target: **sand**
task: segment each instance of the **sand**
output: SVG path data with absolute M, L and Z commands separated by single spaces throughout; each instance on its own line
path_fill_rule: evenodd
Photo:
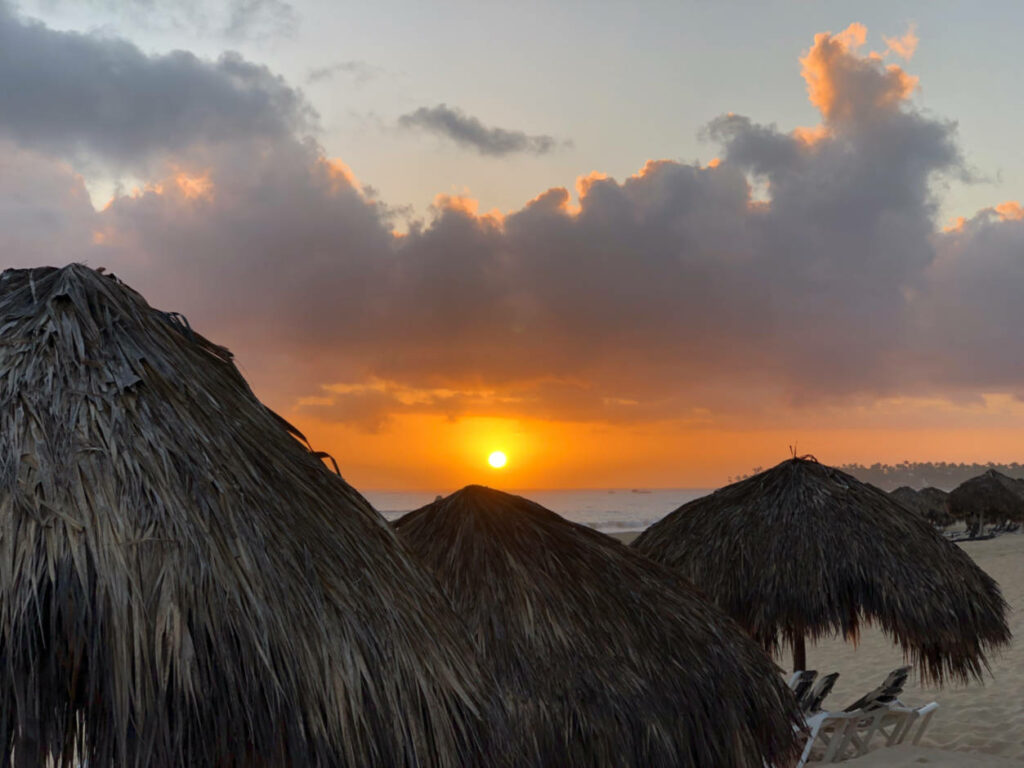
M 978 753 L 971 753 L 902 745 L 897 747 L 878 749 L 852 763 L 844 763 L 852 768 L 863 765 L 867 768 L 915 768 L 919 766 L 929 766 L 933 768 L 1010 768 L 1019 765 L 1019 761 Z M 812 763 L 814 767 L 822 763 Z
M 1015 638 L 1010 647 L 991 660 L 991 674 L 983 684 L 949 685 L 941 689 L 921 687 L 915 674 L 901 698 L 907 705 L 918 706 L 935 700 L 940 705 L 918 747 L 878 748 L 854 763 L 865 768 L 908 766 L 1011 766 L 1024 760 L 1024 593 L 1024 534 L 1009 534 L 991 540 L 965 543 L 962 547 L 978 564 L 998 581 L 1011 610 L 1008 621 Z M 822 673 L 841 672 L 835 688 L 826 702 L 826 709 L 841 709 L 878 685 L 890 671 L 904 663 L 900 651 L 877 630 L 866 629 L 857 645 L 830 640 L 807 648 L 808 666 Z M 621 534 L 616 537 L 629 542 L 636 534 Z M 791 661 L 779 659 L 788 670 Z

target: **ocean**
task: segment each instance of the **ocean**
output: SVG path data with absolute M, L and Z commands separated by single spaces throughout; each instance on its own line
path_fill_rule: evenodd
M 641 531 L 685 503 L 710 493 L 711 489 L 588 489 L 566 490 L 528 490 L 514 492 L 540 504 L 570 520 L 583 524 L 605 533 Z M 438 494 L 434 492 L 367 491 L 362 493 L 387 520 L 392 521 L 409 512 L 433 501 Z

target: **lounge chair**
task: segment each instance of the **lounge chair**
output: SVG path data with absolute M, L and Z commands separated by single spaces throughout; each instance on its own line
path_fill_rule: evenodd
M 819 678 L 798 701 L 802 710 L 805 714 L 813 714 L 822 710 L 822 705 L 824 700 L 832 690 L 840 673 L 832 673 Z
M 807 695 L 818 674 L 816 670 L 809 670 L 805 671 L 795 671 L 789 680 L 788 684 L 798 702 Z
M 886 738 L 886 746 L 903 743 L 916 721 L 921 720 L 912 741 L 916 746 L 938 705 L 934 701 L 920 708 L 907 707 L 898 699 L 911 668 L 905 667 L 893 671 L 883 684 L 858 700 L 841 712 L 811 711 L 806 718 L 809 733 L 805 748 L 796 768 L 802 768 L 810 759 L 815 746 L 823 746 L 822 762 L 835 762 L 866 754 L 875 735 L 880 733 Z

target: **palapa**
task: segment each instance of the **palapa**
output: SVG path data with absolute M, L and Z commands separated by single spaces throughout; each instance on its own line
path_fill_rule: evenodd
M 400 537 L 437 577 L 479 645 L 483 662 L 492 668 L 507 699 L 520 744 L 515 748 L 521 765 L 602 768 L 684 768 L 693 767 L 752 768 L 789 764 L 794 748 L 794 724 L 798 722 L 793 698 L 770 659 L 729 619 L 682 580 L 608 536 L 568 521 L 527 499 L 478 486 L 471 486 L 402 517 L 395 525 Z
M 795 458 L 684 505 L 642 533 L 633 544 L 637 550 L 692 580 L 765 646 L 776 654 L 784 643 L 794 649 L 794 668 L 805 669 L 804 640 L 837 635 L 856 640 L 862 623 L 875 624 L 892 637 L 928 680 L 981 678 L 989 651 L 1010 641 L 1005 602 L 995 581 L 958 547 L 941 536 L 927 520 L 890 498 L 886 493 L 843 472 L 806 458 Z
M 950 525 L 954 520 L 949 509 L 949 493 L 934 487 L 926 487 L 918 491 L 908 486 L 902 486 L 890 492 L 890 496 L 914 511 L 922 515 L 934 525 L 942 527 Z
M 278 766 L 427 767 L 450 768 L 487 763 L 489 702 L 471 644 L 432 578 L 413 562 L 371 506 L 288 431 L 284 422 L 256 399 L 225 350 L 190 330 L 180 318 L 154 310 L 122 283 L 78 264 L 59 269 L 8 270 L 0 281 L 0 765 L 87 764 L 91 768 Z
M 1009 477 L 991 468 L 982 474 L 965 481 L 951 492 L 949 498 L 949 507 L 954 518 L 967 521 L 969 527 L 976 535 L 985 523 L 1000 524 L 1024 521 L 1024 481 Z

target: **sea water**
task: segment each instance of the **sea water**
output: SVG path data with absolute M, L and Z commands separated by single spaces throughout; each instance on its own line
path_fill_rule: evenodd
M 607 533 L 620 532 L 639 532 L 687 502 L 708 494 L 712 490 L 687 488 L 683 489 L 625 489 L 527 490 L 514 492 L 544 506 L 568 519 Z M 391 522 L 404 514 L 427 504 L 446 492 L 417 491 L 409 492 L 385 491 L 366 491 L 363 495 Z

